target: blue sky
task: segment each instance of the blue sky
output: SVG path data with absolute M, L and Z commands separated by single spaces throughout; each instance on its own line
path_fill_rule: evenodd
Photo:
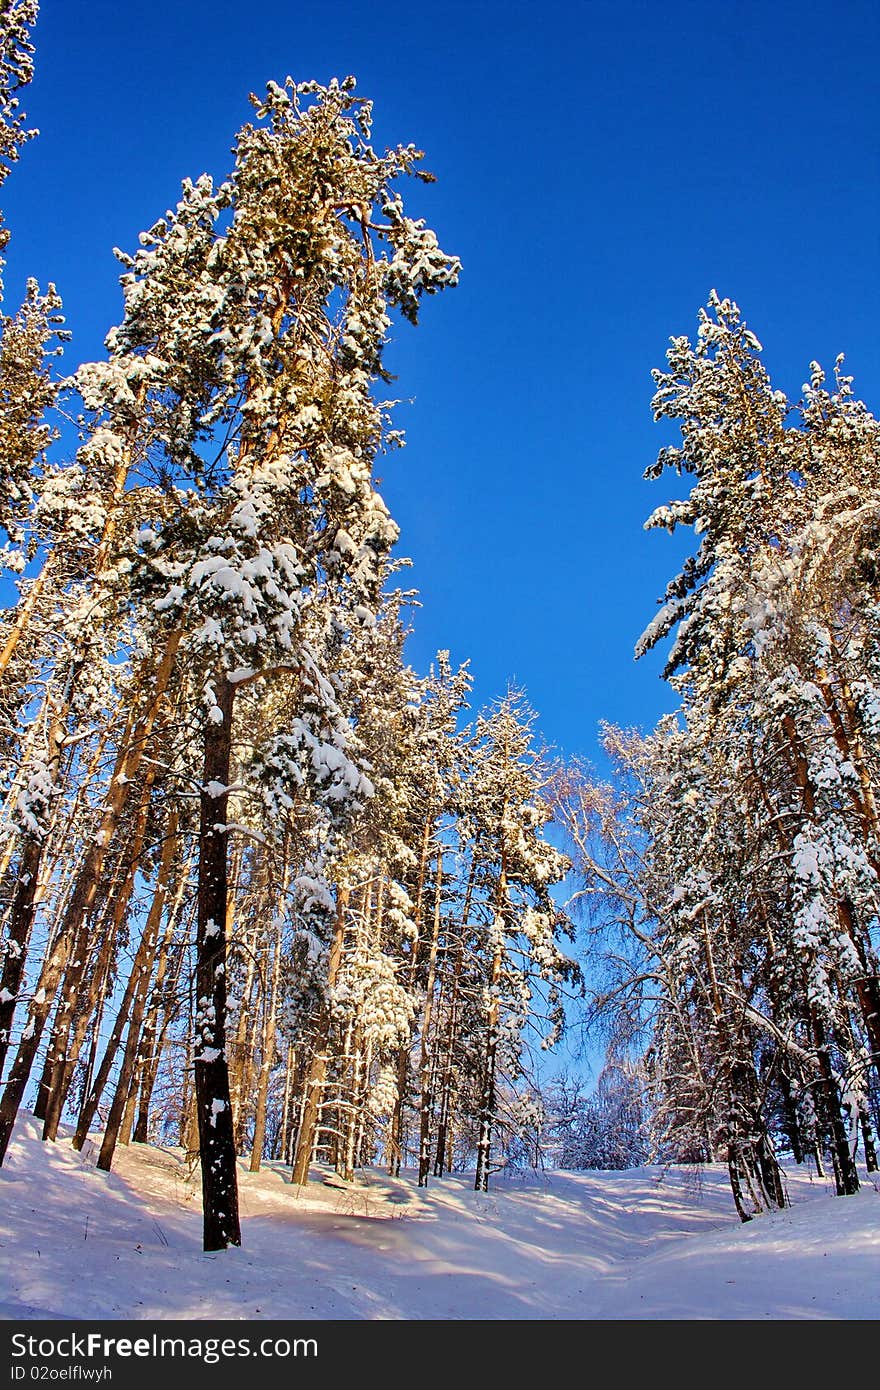
M 640 475 L 669 437 L 650 420 L 651 368 L 661 364 L 669 335 L 690 332 L 712 286 L 740 302 L 776 382 L 796 397 L 813 357 L 828 365 L 844 350 L 859 394 L 877 410 L 880 188 L 877 56 L 880 13 L 875 3 L 719 3 L 549 0 L 545 3 L 403 3 L 165 0 L 134 8 L 109 0 L 44 0 L 36 36 L 37 75 L 25 105 L 41 131 L 4 187 L 3 203 L 13 236 L 6 279 L 10 307 L 28 275 L 57 282 L 74 336 L 67 363 L 96 357 L 121 304 L 112 246 L 134 249 L 139 232 L 176 201 L 181 177 L 227 173 L 233 132 L 251 115 L 246 95 L 272 79 L 357 75 L 360 92 L 375 99 L 376 144 L 414 141 L 439 183 L 411 186 L 410 208 L 425 217 L 464 265 L 460 288 L 426 304 L 419 329 L 397 324 L 387 363 L 397 376 L 408 449 L 382 462 L 383 486 L 423 599 L 409 656 L 422 670 L 440 646 L 473 663 L 476 703 L 502 693 L 509 678 L 526 687 L 550 742 L 595 759 L 597 720 L 649 725 L 670 703 L 656 655 L 634 664 L 631 651 L 683 549 L 677 541 L 641 531 L 645 516 L 666 497 L 667 482 L 645 484 Z

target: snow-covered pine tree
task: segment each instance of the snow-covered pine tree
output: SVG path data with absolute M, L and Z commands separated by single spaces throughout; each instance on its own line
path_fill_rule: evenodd
M 564 1023 L 562 987 L 579 979 L 578 966 L 562 952 L 560 940 L 571 932 L 570 921 L 552 899 L 551 890 L 563 880 L 570 861 L 550 844 L 542 832 L 552 814 L 544 793 L 550 775 L 534 740 L 535 716 L 521 691 L 509 690 L 506 696 L 478 717 L 469 743 L 467 782 L 460 795 L 460 834 L 474 872 L 462 925 L 470 958 L 469 967 L 478 977 L 476 1056 L 476 1190 L 487 1190 L 490 1172 L 493 1130 L 496 1120 L 496 1091 L 500 1068 L 512 1083 L 520 1076 L 523 1030 L 537 1011 L 533 1007 L 534 993 L 544 989 L 544 1046 L 557 1039 Z
M 38 548 L 31 521 L 36 487 L 54 433 L 46 418 L 57 393 L 48 368 L 66 336 L 61 329 L 60 300 L 53 286 L 43 295 L 34 280 L 28 281 L 25 301 L 15 315 L 0 314 L 0 566 L 8 576 L 22 576 Z M 42 585 L 32 577 L 20 578 L 21 604 L 0 616 L 0 772 L 6 792 L 6 823 L 12 820 L 2 858 L 2 872 L 7 881 L 14 856 L 14 882 L 24 889 L 7 925 L 0 976 L 0 1072 L 4 1062 L 21 985 L 32 920 L 29 894 L 36 877 L 45 827 L 40 816 L 52 778 L 52 741 L 50 737 L 49 762 L 32 760 L 37 739 L 24 733 L 22 711 L 33 695 L 34 664 L 32 652 L 12 673 L 8 671 Z M 38 16 L 37 0 L 2 0 L 0 7 L 0 186 L 4 183 L 23 146 L 37 131 L 26 128 L 19 95 L 33 77 L 31 30 Z M 0 251 L 5 250 L 10 236 L 0 213 Z M 0 256 L 0 302 L 3 296 L 2 261 Z
M 268 683 L 280 682 L 288 696 L 289 719 L 257 752 L 261 784 L 272 766 L 279 795 L 294 794 L 307 781 L 330 823 L 369 789 L 347 753 L 349 733 L 330 670 L 322 669 L 313 642 L 315 606 L 334 601 L 355 623 L 369 623 L 379 604 L 383 557 L 398 535 L 372 481 L 372 461 L 387 437 L 386 410 L 374 396 L 391 309 L 416 322 L 420 297 L 455 283 L 459 263 L 441 252 L 432 231 L 406 216 L 396 180 L 419 171 L 420 154 L 408 145 L 378 157 L 369 143 L 372 108 L 345 83 L 270 85 L 253 124 L 239 132 L 232 177 L 216 193 L 207 178 L 185 186 L 182 202 L 144 237 L 141 251 L 125 260 L 126 319 L 110 337 L 110 366 L 141 371 L 143 411 L 160 448 L 151 462 L 159 488 L 153 516 L 142 523 L 130 564 L 143 606 L 143 636 L 154 650 L 179 642 L 201 719 L 199 881 L 195 1074 L 203 1177 L 206 1249 L 239 1242 L 234 1143 L 225 1042 L 227 905 L 231 772 L 248 785 L 248 759 L 235 751 L 234 712 L 240 699 L 258 699 Z
M 403 594 L 390 593 L 375 624 L 354 634 L 341 680 L 352 701 L 359 744 L 374 792 L 347 833 L 331 871 L 344 906 L 335 923 L 326 976 L 319 982 L 305 1037 L 290 1037 L 310 1054 L 298 1122 L 294 1182 L 306 1182 L 309 1162 L 322 1131 L 346 1137 L 332 1148 L 343 1175 L 374 1150 L 381 1133 L 392 1164 L 400 1165 L 414 1023 L 422 995 L 423 971 L 430 978 L 430 944 L 425 942 L 426 922 L 432 920 L 431 858 L 437 853 L 438 820 L 448 804 L 448 743 L 454 736 L 455 717 L 469 683 L 466 672 L 452 673 L 445 653 L 440 655 L 438 671 L 421 681 L 402 659 L 406 631 L 400 616 Z
M 590 891 L 606 898 L 636 944 L 616 997 L 636 1002 L 650 1034 L 648 1057 L 668 1133 L 726 1155 L 740 1215 L 783 1200 L 772 1151 L 773 1131 L 802 1157 L 816 1145 L 830 1155 L 841 1194 L 858 1186 L 851 1148 L 867 1114 L 865 1079 L 877 1054 L 877 961 L 870 936 L 877 912 L 874 560 L 878 429 L 837 365 L 833 392 L 815 363 L 793 426 L 787 397 L 772 387 L 760 360 L 760 348 L 734 304 L 712 295 L 695 343 L 673 338 L 667 371 L 656 374 L 655 416 L 680 422 L 681 446 L 663 450 L 649 477 L 670 468 L 695 480 L 688 497 L 657 509 L 648 526 L 693 525 L 700 546 L 668 588 L 663 607 L 636 648 L 643 652 L 677 627 L 666 672 L 681 697 L 681 710 L 647 739 L 609 731 L 634 814 L 608 794 L 600 823 L 601 853 L 582 827 L 578 841 Z

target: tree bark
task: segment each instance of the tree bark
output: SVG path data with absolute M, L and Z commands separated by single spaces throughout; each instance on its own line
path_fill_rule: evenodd
M 3 1070 L 9 1045 L 14 1014 L 19 995 L 37 903 L 37 890 L 46 839 L 45 834 L 29 833 L 24 837 L 20 854 L 15 891 L 12 901 L 5 945 L 5 955 L 0 988 L 0 1075 Z M 49 730 L 46 763 L 47 775 L 53 784 L 57 781 L 67 718 L 76 674 L 72 670 Z
M 119 1078 L 107 1122 L 97 1165 L 99 1169 L 110 1171 L 124 1111 L 128 1101 L 140 1047 L 143 1024 L 153 967 L 158 947 L 159 931 L 168 895 L 171 871 L 176 853 L 176 833 L 168 833 L 164 840 L 156 885 L 140 944 L 132 968 L 131 977 L 137 980 L 133 991 L 126 1043 Z
M 841 1115 L 839 1089 L 829 1054 L 824 1028 L 814 1011 L 811 1016 L 813 1038 L 821 1076 L 817 1089 L 819 1101 L 818 1110 L 830 1142 L 837 1195 L 852 1195 L 859 1190 L 858 1172 L 851 1152 L 846 1128 Z
M 56 941 L 45 962 L 37 990 L 29 1008 L 28 1018 L 14 1063 L 0 1103 L 0 1165 L 5 1156 L 15 1119 L 56 993 L 75 944 L 77 952 L 85 949 L 87 938 L 86 921 L 95 899 L 109 844 L 118 826 L 126 802 L 128 785 L 137 773 L 150 732 L 173 669 L 179 637 L 175 634 L 169 640 L 157 669 L 148 707 L 129 737 L 125 738 L 118 753 L 99 829 L 90 844 L 60 925 Z
M 228 788 L 231 761 L 234 688 L 222 675 L 215 681 L 216 720 L 206 720 L 200 816 L 197 912 L 196 1006 L 194 1068 L 203 1198 L 203 1239 L 205 1252 L 241 1244 L 235 1144 L 226 1048 L 227 968 L 226 914 L 228 902 L 227 828 Z
M 475 1183 L 475 1191 L 488 1191 L 492 1132 L 496 1100 L 495 1077 L 500 1017 L 499 989 L 504 953 L 504 925 L 502 914 L 508 902 L 506 854 L 502 847 L 498 885 L 494 905 L 494 918 L 492 930 L 496 933 L 489 982 L 489 1005 L 486 1022 L 486 1043 L 484 1056 L 479 1109 L 479 1129 Z
M 139 1105 L 134 1130 L 134 1142 L 146 1143 L 148 1139 L 150 1106 L 168 1026 L 175 1011 L 172 1006 L 185 954 L 182 943 L 172 966 L 170 976 L 166 982 L 169 958 L 183 898 L 188 883 L 191 860 L 188 860 L 181 872 L 175 897 L 168 919 L 164 937 L 159 949 L 159 956 L 151 1002 L 144 1027 L 143 1040 L 143 1067 L 141 1072 Z M 162 1012 L 162 1024 L 159 1028 L 159 1013 Z
M 264 1006 L 261 1055 L 255 1112 L 253 1143 L 250 1162 L 250 1172 L 259 1172 L 265 1136 L 267 1103 L 270 1074 L 274 1061 L 277 1005 L 279 987 L 283 920 L 279 913 L 273 959 L 271 985 L 264 998 Z M 282 907 L 286 891 L 286 880 L 282 892 Z
M 456 954 L 446 1031 L 442 1077 L 440 1091 L 440 1107 L 433 1173 L 434 1177 L 442 1177 L 444 1172 L 451 1169 L 451 1163 L 447 1156 L 452 1148 L 452 1125 L 454 1106 L 453 1095 L 455 1042 L 457 1034 L 458 1012 L 461 974 L 463 966 L 463 946 Z
M 499 946 L 493 953 L 492 965 L 489 984 L 490 1000 L 486 1023 L 486 1041 L 481 1084 L 479 1111 L 479 1133 L 477 1147 L 477 1162 L 475 1178 L 475 1191 L 488 1191 L 492 1133 L 496 1099 L 495 1074 L 499 1033 L 500 1005 L 497 993 L 501 975 L 502 950 Z
M 18 614 L 0 653 L 0 676 L 4 675 L 14 655 L 18 645 L 32 617 L 39 599 L 49 577 L 54 557 L 50 555 L 39 574 L 31 582 L 26 596 L 19 607 Z
M 55 1141 L 78 1048 L 75 1036 L 73 1049 L 69 1049 L 70 1034 L 88 963 L 87 954 L 84 949 L 68 966 L 46 1060 L 43 1141 Z M 108 931 L 111 941 L 115 940 L 132 895 L 144 841 L 152 787 L 155 779 L 155 769 L 150 767 L 145 778 L 130 845 L 126 846 L 127 870 L 125 880 L 114 904 Z
M 290 1182 L 302 1186 L 307 1183 L 329 1060 L 328 1049 L 330 1022 L 329 1011 L 325 1008 L 319 1021 L 315 1050 L 305 1079 L 302 1108 L 294 1162 Z M 328 992 L 333 988 L 342 962 L 345 936 L 345 920 L 349 897 L 348 887 L 340 887 L 338 891 L 336 917 L 328 964 L 327 988 Z
M 388 1171 L 391 1176 L 399 1176 L 405 1143 L 405 1128 L 412 1041 L 411 1035 L 408 1042 L 399 1048 L 397 1059 L 397 1092 L 389 1129 L 387 1152 Z M 414 908 L 415 937 L 411 946 L 411 955 L 408 974 L 410 989 L 415 987 L 419 962 L 422 922 L 422 901 L 432 833 L 435 825 L 435 815 L 429 814 L 424 821 L 416 883 L 416 894 Z

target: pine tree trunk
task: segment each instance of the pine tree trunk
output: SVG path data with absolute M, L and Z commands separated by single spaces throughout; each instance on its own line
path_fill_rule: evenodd
M 363 1060 L 361 1028 L 350 1025 L 345 1051 L 349 1064 L 350 1083 L 348 1101 L 343 1094 L 340 1110 L 343 1121 L 343 1138 L 338 1147 L 335 1167 L 345 1181 L 353 1182 L 357 1147 L 358 1119 L 361 1097 Z
M 778 1071 L 778 1082 L 783 1108 L 783 1127 L 790 1146 L 794 1160 L 799 1166 L 804 1162 L 805 1148 L 800 1132 L 800 1126 L 794 1102 L 791 1081 L 782 1063 Z
M 89 1066 L 88 1084 L 84 1088 L 73 1146 L 77 1150 L 82 1148 L 101 1100 L 102 1094 L 113 1067 L 148 952 L 152 948 L 145 929 L 129 974 L 97 1075 L 94 1075 L 94 1055 Z M 161 913 L 166 898 L 171 872 L 177 828 L 177 816 L 172 812 L 162 853 L 156 890 L 151 903 L 151 913 Z M 166 934 L 170 937 L 186 887 L 188 876 L 185 872 L 179 883 Z M 93 1053 L 97 1051 L 97 1031 L 93 1043 Z M 178 970 L 184 956 L 181 952 Z
M 189 919 L 184 923 L 167 982 L 165 975 L 173 941 L 181 915 L 182 905 L 190 883 L 190 873 L 194 859 L 194 850 L 188 857 L 179 875 L 175 897 L 168 919 L 165 942 L 160 950 L 166 950 L 165 957 L 160 960 L 161 984 L 158 972 L 153 1000 L 147 1026 L 152 1022 L 148 1060 L 142 1075 L 140 1106 L 135 1135 L 136 1142 L 147 1142 L 150 1104 L 169 1028 L 180 1012 L 181 1004 L 178 994 L 179 983 L 187 956 L 186 942 L 189 938 Z M 158 1029 L 158 1018 L 161 1010 L 162 1022 Z M 188 1028 L 187 1043 L 188 1048 L 191 1034 Z
M 94 1077 L 100 1033 L 106 1005 L 109 985 L 109 966 L 101 982 L 96 1008 L 90 1018 L 91 1033 L 80 1095 L 80 1109 L 90 1093 Z
M 330 1031 L 330 1013 L 325 1009 L 318 1023 L 318 1035 L 313 1056 L 304 1082 L 303 1101 L 291 1179 L 291 1183 L 303 1186 L 308 1182 L 310 1164 L 321 1107 L 329 1060 L 328 1047 Z M 333 990 L 343 957 L 346 913 L 350 894 L 348 887 L 339 887 L 334 932 L 328 964 L 327 991 Z
M 397 1092 L 389 1129 L 387 1152 L 388 1171 L 391 1176 L 399 1176 L 405 1144 L 405 1119 L 408 1096 L 409 1073 L 412 1045 L 412 1034 L 407 1043 L 398 1049 L 396 1070 L 397 1080 Z M 415 926 L 415 938 L 412 943 L 408 977 L 410 991 L 414 988 L 417 976 L 422 929 L 424 888 L 432 834 L 435 824 L 435 814 L 427 814 L 424 822 L 417 874 L 413 918 Z
M 838 915 L 840 923 L 855 949 L 863 973 L 855 982 L 855 989 L 876 1074 L 880 1077 L 880 983 L 876 969 L 876 962 L 859 928 L 854 907 L 850 899 L 846 898 L 838 902 Z
M 372 1133 L 367 1106 L 371 1071 L 373 1067 L 373 1043 L 368 1041 L 363 1054 L 361 1082 L 356 1111 L 356 1123 L 353 1162 L 354 1167 L 363 1168 L 371 1161 L 372 1145 Z
M 188 862 L 181 875 L 175 901 L 169 916 L 164 937 L 160 947 L 156 975 L 151 1002 L 144 1027 L 143 1042 L 144 1061 L 141 1075 L 138 1111 L 134 1129 L 134 1142 L 147 1143 L 149 1135 L 149 1115 L 152 1095 L 158 1074 L 161 1057 L 169 1024 L 174 1013 L 173 1000 L 182 968 L 185 952 L 182 946 L 178 951 L 168 979 L 168 963 L 183 896 L 187 885 L 190 867 Z M 160 1012 L 162 1017 L 161 1029 L 159 1023 Z
M 504 954 L 503 919 L 501 915 L 507 905 L 507 873 L 505 856 L 503 850 L 498 885 L 494 907 L 495 915 L 492 929 L 496 934 L 489 983 L 489 1005 L 486 1022 L 486 1038 L 479 1107 L 479 1128 L 475 1182 L 475 1191 L 488 1191 L 492 1134 L 496 1102 L 495 1077 L 500 1018 L 499 988 Z
M 823 1026 L 814 1011 L 811 1018 L 813 1037 L 821 1078 L 817 1086 L 817 1093 L 820 1100 L 819 1111 L 830 1140 L 831 1151 L 837 1195 L 852 1195 L 859 1190 L 858 1172 L 851 1153 L 846 1128 L 841 1115 L 839 1090 L 829 1054 Z
M 74 1149 L 79 1150 L 84 1145 L 117 1057 L 123 1033 L 129 1020 L 133 1005 L 142 982 L 144 971 L 151 967 L 150 942 L 145 931 L 138 948 L 130 971 L 101 1062 L 89 1093 L 85 1098 L 78 1117 L 76 1131 L 72 1142 Z
M 406 1108 L 408 1100 L 410 1048 L 405 1046 L 399 1049 L 397 1059 L 397 1089 L 393 1113 L 390 1126 L 387 1161 L 389 1176 L 399 1177 L 404 1156 L 406 1135 Z
M 47 1055 L 45 1076 L 43 1141 L 55 1141 L 66 1098 L 68 1085 L 77 1056 L 76 1038 L 73 1049 L 68 1051 L 70 1035 L 88 964 L 87 955 L 84 949 L 76 959 L 68 964 L 62 994 Z M 153 784 L 155 779 L 155 768 L 150 767 L 145 778 L 130 845 L 127 849 L 128 866 L 125 881 L 114 903 L 109 935 L 114 941 L 132 896 L 142 851 Z
M 37 890 L 46 839 L 45 835 L 28 834 L 24 837 L 20 854 L 15 890 L 11 906 L 6 938 L 3 971 L 0 980 L 0 1075 L 3 1070 L 10 1041 L 14 1013 L 18 1000 L 37 903 Z M 46 765 L 47 774 L 53 784 L 57 781 L 68 714 L 76 672 L 71 671 L 49 731 Z
M 0 1165 L 5 1158 L 17 1114 L 21 1104 L 45 1025 L 51 1011 L 54 997 L 68 961 L 73 946 L 80 943 L 81 932 L 74 943 L 69 932 L 62 931 L 49 951 L 29 1006 L 28 1017 L 0 1103 Z
M 140 1048 L 142 1044 L 142 1036 L 139 1049 L 129 1086 L 128 1095 L 123 1111 L 123 1115 L 119 1130 L 118 1143 L 126 1146 L 130 1145 L 138 1093 L 142 1063 L 140 1055 Z
M 253 1143 L 250 1162 L 250 1172 L 259 1172 L 265 1136 L 267 1103 L 270 1074 L 274 1063 L 276 1018 L 280 973 L 282 924 L 279 917 L 273 959 L 271 987 L 264 1000 L 261 1058 L 256 1099 Z
M 58 987 L 75 944 L 77 952 L 85 949 L 88 936 L 87 920 L 96 896 L 109 844 L 118 826 L 126 802 L 128 785 L 137 773 L 153 723 L 173 668 L 179 638 L 171 637 L 157 669 L 149 706 L 130 737 L 125 739 L 117 757 L 99 828 L 86 851 L 83 864 L 61 922 L 57 939 L 45 962 L 36 994 L 32 1000 L 21 1042 L 0 1103 L 0 1165 L 5 1156 L 15 1119 Z
M 262 980 L 257 968 L 257 934 L 255 930 L 249 940 L 245 939 L 247 965 L 244 985 L 239 1004 L 234 1036 L 229 1045 L 230 1059 L 230 1085 L 233 1113 L 233 1125 L 238 1153 L 244 1153 L 248 1115 L 250 1107 L 252 1063 L 256 1046 L 256 1025 L 254 1017 L 257 1009 L 255 986 L 258 982 L 262 990 Z
M 110 1171 L 120 1135 L 125 1112 L 132 1094 L 141 1036 L 141 1029 L 150 979 L 152 960 L 149 946 L 146 946 L 140 973 L 140 978 L 133 1002 L 122 1063 L 108 1117 L 96 1166 L 103 1171 Z
M 241 1244 L 235 1145 L 226 1049 L 227 963 L 226 919 L 227 915 L 227 806 L 232 744 L 232 718 L 234 689 L 224 677 L 218 677 L 214 686 L 218 721 L 205 723 L 199 842 L 195 1044 L 194 1067 L 203 1199 L 203 1236 L 205 1252 Z
M 194 1016 L 193 1001 L 190 997 L 190 1006 L 187 1012 L 187 1028 L 184 1051 L 180 1092 L 180 1100 L 178 1118 L 178 1144 L 186 1153 L 188 1158 L 192 1150 L 198 1158 L 197 1132 L 193 1143 L 190 1142 L 194 1125 L 194 1088 L 192 1084 L 194 1043 Z
M 285 1059 L 285 1081 L 281 1122 L 275 1147 L 274 1156 L 276 1160 L 286 1161 L 289 1143 L 290 1119 L 290 1106 L 292 1090 L 295 1051 L 292 1044 L 287 1044 Z
M 97 1053 L 99 1031 L 111 978 L 116 946 L 114 913 L 113 922 L 104 929 L 104 938 L 94 964 L 89 970 L 89 983 L 84 1001 L 76 1003 L 79 1013 L 74 1026 L 72 1044 L 68 1050 L 69 1058 L 58 1084 L 59 1088 L 57 1119 L 59 1120 L 72 1083 L 75 1061 L 78 1057 L 91 1026 L 92 1038 L 82 1091 L 81 1104 L 90 1093 Z M 53 1050 L 47 1049 L 46 1064 L 39 1091 L 46 1096 L 46 1119 L 55 1105 L 49 1103 L 53 1092 L 51 1059 Z M 43 1139 L 56 1139 L 57 1120 L 54 1125 L 44 1124 Z
M 450 1173 L 454 1172 L 455 1146 L 455 1127 L 458 1098 L 458 1091 L 453 1087 L 449 1092 L 446 1120 L 446 1128 L 444 1132 L 444 1161 L 446 1171 Z
M 868 1173 L 878 1172 L 878 1158 L 870 1121 L 870 1117 L 867 1105 L 863 1104 L 859 1106 L 859 1123 L 861 1128 L 865 1158 L 865 1166 Z
M 477 1147 L 477 1161 L 475 1179 L 475 1191 L 488 1191 L 492 1134 L 496 1100 L 495 1075 L 498 1042 L 499 1008 L 497 997 L 492 995 L 487 1020 L 486 1044 L 483 1065 L 479 1106 L 479 1133 Z M 493 961 L 490 989 L 496 990 L 500 977 L 501 953 L 496 951 Z
M 77 807 L 85 788 L 92 780 L 107 739 L 106 733 L 99 741 L 92 763 L 75 795 L 65 826 L 56 826 L 39 844 L 39 859 L 32 854 L 37 841 L 32 838 L 23 846 L 22 853 L 31 863 L 18 865 L 13 898 L 7 918 L 8 935 L 4 943 L 4 965 L 0 983 L 0 1075 L 4 1069 L 13 1017 L 25 964 L 36 911 L 46 892 L 47 884 L 55 879 L 56 922 L 48 934 L 52 941 L 64 911 L 70 885 L 76 881 L 85 854 L 65 868 L 56 862 L 60 856 L 53 855 L 50 841 L 57 838 L 65 848 L 69 845 Z M 57 711 L 48 744 L 52 749 L 63 729 L 69 707 L 69 699 L 62 713 Z M 60 775 L 60 750 L 56 749 L 56 754 L 50 757 L 50 768 L 53 779 Z M 7 869 L 16 836 L 12 835 L 4 859 L 4 876 Z M 51 706 L 47 697 L 39 718 L 41 722 Z M 38 1092 L 37 1114 L 42 1109 Z
M 111 1106 L 96 1167 L 106 1171 L 110 1171 L 125 1109 L 129 1100 L 136 1069 L 151 977 L 158 946 L 159 932 L 168 894 L 171 870 L 176 854 L 176 834 L 169 833 L 165 836 L 156 884 L 143 933 L 130 976 L 137 980 L 132 996 L 127 1038 L 115 1094 Z
M 455 1044 L 457 1032 L 460 980 L 463 963 L 463 947 L 456 954 L 446 1033 L 440 1101 L 440 1110 L 433 1173 L 434 1177 L 442 1177 L 445 1170 L 451 1169 L 451 1162 L 446 1159 L 452 1145 L 453 1089 Z
M 443 871 L 443 852 L 438 847 L 432 934 L 429 956 L 421 1035 L 419 1067 L 420 1089 L 418 1186 L 427 1187 L 431 1156 L 430 1150 L 431 1128 L 435 1101 L 433 1079 L 435 1075 L 434 1058 L 430 1045 L 436 976 L 436 967 L 440 936 Z
M 754 1218 L 754 1212 L 748 1210 L 743 1192 L 741 1178 L 742 1167 L 739 1151 L 735 1144 L 728 1148 L 728 1171 L 730 1183 L 736 1209 L 741 1220 L 744 1224 Z
M 42 857 L 42 842 L 31 836 L 24 845 L 19 862 L 17 882 L 10 913 L 10 924 L 4 944 L 5 951 L 2 975 L 0 979 L 0 1075 L 4 1068 L 11 1037 L 14 1014 L 18 1002 L 35 912 L 35 893 Z
M 4 675 L 14 656 L 15 652 L 35 610 L 37 603 L 49 577 L 55 556 L 50 554 L 40 573 L 31 582 L 26 596 L 19 608 L 18 614 L 0 654 L 0 678 Z

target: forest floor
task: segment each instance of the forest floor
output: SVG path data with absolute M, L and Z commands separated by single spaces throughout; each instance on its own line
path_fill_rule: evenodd
M 112 1174 L 97 1171 L 93 1145 L 77 1154 L 67 1138 L 43 1145 L 35 1120 L 22 1115 L 0 1179 L 0 1319 L 572 1319 L 877 1319 L 880 1315 L 880 1179 L 866 1176 L 857 1196 L 836 1199 L 828 1181 L 797 1170 L 786 1174 L 792 1207 L 742 1225 L 735 1216 L 725 1169 L 649 1168 L 620 1172 L 553 1172 L 498 1176 L 489 1194 L 476 1194 L 467 1175 L 447 1177 L 419 1190 L 411 1174 L 394 1180 L 373 1169 L 350 1185 L 316 1168 L 306 1191 L 297 1191 L 274 1165 L 240 1174 L 243 1246 L 223 1253 L 202 1253 L 197 1172 L 188 1171 L 182 1150 L 137 1145 L 118 1149 Z

